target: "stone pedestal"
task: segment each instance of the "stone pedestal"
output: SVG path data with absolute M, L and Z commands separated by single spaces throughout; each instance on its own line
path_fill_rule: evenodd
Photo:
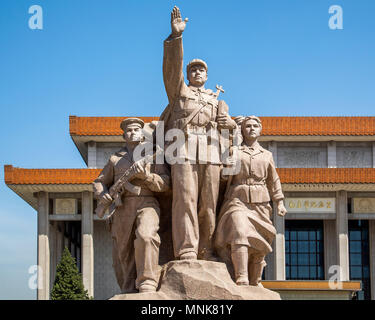
M 154 293 L 140 293 L 122 294 L 114 296 L 111 300 L 280 300 L 280 294 L 267 289 L 259 287 L 249 286 L 244 287 L 235 285 L 224 263 L 201 260 L 177 260 L 167 263 L 162 267 L 158 291 Z

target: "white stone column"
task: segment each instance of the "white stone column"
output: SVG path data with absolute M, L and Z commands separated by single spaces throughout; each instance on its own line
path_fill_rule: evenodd
M 82 194 L 82 237 L 81 246 L 82 258 L 81 256 L 83 284 L 85 288 L 88 292 L 89 296 L 94 296 L 94 259 L 93 236 L 93 193 L 85 190 Z
M 49 200 L 47 192 L 40 192 L 37 194 L 38 200 L 38 264 L 38 279 L 37 300 L 50 300 L 50 259 L 49 236 Z
M 372 167 L 375 168 L 375 142 L 372 142 Z
M 338 191 L 336 194 L 336 226 L 337 248 L 337 263 L 340 267 L 340 281 L 349 281 L 349 250 L 348 227 L 348 223 L 347 200 L 347 191 Z
M 272 153 L 275 165 L 277 168 L 277 142 L 275 141 L 271 141 L 269 142 L 269 146 L 268 150 Z
M 274 203 L 273 215 L 274 225 L 276 229 L 276 236 L 274 242 L 274 248 L 275 248 L 273 265 L 274 271 L 274 280 L 285 280 L 285 223 L 285 217 L 280 217 L 282 216 L 277 215 L 277 209 Z
M 87 161 L 89 169 L 90 168 L 95 168 L 97 167 L 96 154 L 97 151 L 96 146 L 96 142 L 94 141 L 90 141 L 88 144 L 88 161 Z
M 328 168 L 335 168 L 337 167 L 336 156 L 336 142 L 334 141 L 330 141 L 327 145 L 327 160 Z
M 375 300 L 375 220 L 369 220 L 369 243 L 370 253 L 369 251 L 370 257 L 370 279 L 371 283 L 370 287 L 371 289 L 371 300 Z
M 325 275 L 325 279 L 328 280 L 333 274 L 329 274 L 329 268 L 334 265 L 336 265 L 337 260 L 336 235 L 336 221 L 334 220 L 325 220 L 323 221 L 324 225 L 324 261 Z

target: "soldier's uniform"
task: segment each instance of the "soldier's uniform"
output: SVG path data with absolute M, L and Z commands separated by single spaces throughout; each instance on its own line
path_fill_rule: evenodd
M 163 73 L 165 86 L 169 101 L 169 105 L 160 117 L 165 123 L 165 129 L 177 128 L 184 131 L 186 141 L 184 158 L 191 162 L 178 163 L 171 165 L 172 184 L 173 190 L 172 217 L 172 232 L 175 257 L 179 257 L 186 253 L 194 253 L 203 258 L 210 257 L 212 253 L 212 237 L 215 229 L 216 209 L 219 192 L 220 172 L 219 148 L 218 143 L 207 142 L 207 136 L 211 129 L 217 129 L 216 119 L 218 110 L 218 102 L 216 94 L 211 90 L 185 85 L 183 74 L 183 59 L 182 36 L 179 37 L 169 37 L 164 43 Z M 202 64 L 207 68 L 204 62 L 200 60 L 194 60 L 188 65 L 188 69 L 194 64 Z
M 231 261 L 231 248 L 236 245 L 242 245 L 248 247 L 248 252 L 250 259 L 247 266 L 250 285 L 257 285 L 261 278 L 263 269 L 266 264 L 264 259 L 266 255 L 272 251 L 271 244 L 276 234 L 276 230 L 272 223 L 272 208 L 269 202 L 271 199 L 275 202 L 282 200 L 284 198 L 279 177 L 277 173 L 271 152 L 262 148 L 257 142 L 250 148 L 244 143 L 239 148 L 239 159 L 241 163 L 240 170 L 236 175 L 232 176 L 232 180 L 228 181 L 229 187 L 225 195 L 225 199 L 219 215 L 215 243 L 218 252 L 222 259 L 227 262 Z M 232 260 L 233 258 L 233 248 L 232 250 Z
M 168 169 L 165 165 L 151 165 L 151 175 L 145 180 L 135 178 L 131 182 L 133 185 L 141 187 L 141 192 L 139 196 L 133 194 L 126 190 L 122 196 L 122 206 L 118 207 L 113 215 L 111 224 L 113 264 L 117 280 L 122 292 L 131 292 L 141 284 L 148 284 L 156 287 L 159 274 L 159 269 L 158 264 L 159 254 L 160 238 L 158 234 L 160 213 L 159 204 L 153 192 L 163 192 L 169 189 L 170 185 L 170 180 Z M 95 197 L 99 200 L 109 189 L 124 173 L 134 163 L 131 152 L 125 147 L 120 151 L 111 156 L 108 162 L 94 182 L 94 187 Z

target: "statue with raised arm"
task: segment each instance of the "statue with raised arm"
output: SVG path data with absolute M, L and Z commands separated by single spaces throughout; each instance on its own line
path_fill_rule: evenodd
M 283 216 L 287 213 L 283 202 L 284 197 L 282 192 L 280 180 L 275 168 L 272 153 L 261 147 L 257 141 L 262 129 L 261 119 L 253 116 L 239 118 L 244 143 L 238 149 L 237 157 L 240 164 L 240 170 L 238 174 L 225 177 L 228 183 L 224 201 L 219 215 L 215 241 L 216 248 L 222 259 L 233 266 L 236 285 L 245 286 L 249 285 L 256 286 L 261 286 L 260 282 L 263 270 L 266 264 L 264 259 L 266 255 L 272 251 L 271 245 L 276 233 L 271 220 L 272 216 L 272 208 L 269 202 L 272 198 L 278 215 Z
M 174 7 L 171 14 L 171 34 L 164 42 L 163 77 L 169 103 L 160 118 L 164 122 L 166 131 L 172 128 L 182 129 L 186 138 L 185 147 L 186 152 L 183 162 L 171 164 L 171 171 L 173 195 L 172 206 L 172 232 L 174 252 L 175 257 L 181 259 L 196 259 L 215 260 L 213 253 L 213 236 L 216 224 L 216 208 L 219 194 L 220 168 L 221 163 L 218 158 L 214 159 L 213 154 L 219 154 L 218 145 L 208 141 L 207 137 L 211 130 L 236 128 L 236 124 L 229 116 L 226 108 L 221 108 L 224 112 L 220 112 L 218 96 L 222 88 L 218 87 L 216 93 L 204 87 L 207 77 L 208 68 L 206 62 L 200 59 L 195 59 L 188 63 L 186 70 L 188 84 L 184 82 L 183 67 L 183 57 L 182 34 L 185 29 L 188 19 L 183 20 L 179 9 Z M 190 146 L 196 146 L 193 152 L 187 148 L 188 142 Z
M 112 238 L 112 247 L 113 265 L 119 287 L 123 293 L 133 292 L 136 288 L 140 292 L 155 292 L 158 284 L 159 276 L 159 256 L 160 238 L 158 233 L 160 217 L 160 207 L 155 193 L 166 192 L 170 186 L 169 170 L 166 165 L 143 161 L 146 157 L 135 162 L 134 155 L 136 147 L 142 143 L 144 122 L 138 118 L 127 118 L 121 122 L 121 127 L 124 132 L 123 136 L 126 142 L 124 148 L 110 157 L 109 161 L 93 184 L 95 196 L 98 202 L 97 213 L 99 217 L 103 217 L 103 210 L 110 209 L 109 221 Z

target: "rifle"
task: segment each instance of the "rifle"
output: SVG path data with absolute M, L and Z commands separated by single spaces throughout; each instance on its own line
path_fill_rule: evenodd
M 129 182 L 134 176 L 137 172 L 135 169 L 136 164 L 140 164 L 143 166 L 151 162 L 152 163 L 156 156 L 162 152 L 161 148 L 157 146 L 157 150 L 154 154 L 145 156 L 145 157 L 131 165 L 131 167 L 125 171 L 123 175 L 111 186 L 109 190 L 109 194 L 113 200 L 112 202 L 104 201 L 99 201 L 99 202 L 95 211 L 99 218 L 103 218 L 107 209 L 110 208 L 110 212 L 109 217 L 113 214 L 117 207 L 119 207 L 123 204 L 121 198 L 124 191 L 126 190 L 138 196 L 141 191 L 141 187 L 135 186 Z

